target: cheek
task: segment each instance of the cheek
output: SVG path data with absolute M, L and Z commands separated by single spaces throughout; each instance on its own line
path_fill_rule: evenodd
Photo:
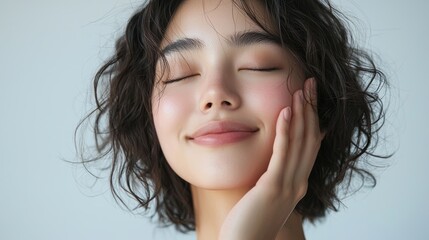
M 292 93 L 285 82 L 278 81 L 271 84 L 266 84 L 252 87 L 248 89 L 247 100 L 250 112 L 259 119 L 264 141 L 260 145 L 259 150 L 262 155 L 261 158 L 266 166 L 267 165 L 272 153 L 272 148 L 276 131 L 276 124 L 280 111 L 287 106 L 292 106 Z
M 166 89 L 162 96 L 159 98 L 153 98 L 153 115 L 156 131 L 162 148 L 169 145 L 169 141 L 176 141 L 180 136 L 181 130 L 187 119 L 187 118 L 192 110 L 192 105 L 189 98 L 187 94 L 170 92 Z
M 273 145 L 276 133 L 276 124 L 280 111 L 287 106 L 292 106 L 292 94 L 286 83 L 281 83 L 277 82 L 277 84 L 268 84 L 262 85 L 256 88 L 249 89 L 249 107 L 253 115 L 257 116 L 260 122 L 264 141 L 260 143 L 259 149 L 264 168 L 268 165 L 269 159 L 271 158 Z
M 163 125 L 167 125 L 168 126 L 170 122 L 176 122 L 174 121 L 170 121 L 179 117 L 177 120 L 180 120 L 181 116 L 184 112 L 182 108 L 186 107 L 186 105 L 184 101 L 184 99 L 167 96 L 168 97 L 163 97 L 155 104 L 154 105 L 154 117 L 156 122 L 163 123 Z
M 291 91 L 285 81 L 277 81 L 272 83 L 266 84 L 261 84 L 250 87 L 245 91 L 249 92 L 247 101 L 249 105 L 255 112 L 255 113 L 262 117 L 265 122 L 269 118 L 270 125 L 277 120 L 277 117 L 281 110 L 286 107 L 292 105 L 292 95 Z
M 188 172 L 190 172 L 187 167 L 183 152 L 184 147 L 182 143 L 183 133 L 183 128 L 189 120 L 189 116 L 192 111 L 191 107 L 192 105 L 189 98 L 189 95 L 183 93 L 179 94 L 173 92 L 166 88 L 165 91 L 159 99 L 153 98 L 153 108 L 152 110 L 155 127 L 157 135 L 161 148 L 166 160 L 175 173 L 187 181 Z

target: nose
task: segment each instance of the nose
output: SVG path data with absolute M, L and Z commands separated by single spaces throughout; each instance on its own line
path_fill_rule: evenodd
M 207 78 L 201 81 L 205 82 L 202 93 L 200 101 L 200 110 L 204 113 L 210 112 L 216 110 L 234 110 L 240 107 L 241 103 L 241 99 L 237 89 L 235 85 L 234 79 L 230 76 L 230 77 L 217 76 L 207 77 Z

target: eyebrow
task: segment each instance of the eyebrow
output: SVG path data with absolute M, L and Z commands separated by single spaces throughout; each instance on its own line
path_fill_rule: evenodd
M 238 32 L 230 36 L 226 40 L 229 45 L 235 47 L 242 47 L 251 45 L 264 43 L 280 45 L 280 40 L 276 37 L 267 33 L 263 32 L 255 31 L 245 31 L 243 32 Z M 190 50 L 196 50 L 205 47 L 205 45 L 203 41 L 199 39 L 195 38 L 181 38 L 169 44 L 161 50 L 164 56 L 177 52 L 185 51 Z

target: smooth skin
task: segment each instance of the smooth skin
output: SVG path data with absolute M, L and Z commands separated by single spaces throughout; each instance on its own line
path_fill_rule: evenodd
M 256 184 L 231 210 L 222 226 L 219 239 L 225 240 L 240 239 L 258 240 L 267 239 L 291 239 L 304 238 L 296 235 L 292 238 L 278 236 L 296 205 L 306 194 L 308 183 L 308 179 L 324 135 L 320 130 L 315 106 L 317 100 L 314 79 L 308 79 L 305 83 L 304 91 L 300 89 L 294 93 L 292 110 L 288 107 L 282 110 L 278 118 L 276 128 L 276 136 L 273 147 L 273 153 L 267 170 L 261 177 Z M 310 101 L 308 103 L 304 98 L 303 92 Z
M 323 137 L 319 129 L 316 107 L 316 87 L 313 79 L 305 80 L 302 71 L 289 52 L 276 44 L 263 42 L 237 45 L 231 44 L 231 36 L 245 32 L 259 32 L 263 31 L 230 1 L 187 0 L 182 3 L 169 25 L 161 48 L 182 39 L 192 38 L 202 43 L 169 54 L 167 58 L 171 72 L 164 75 L 160 70 L 153 96 L 153 114 L 156 131 L 164 154 L 169 164 L 178 175 L 190 184 L 194 206 L 197 238 L 201 240 L 230 239 L 263 240 L 304 239 L 301 216 L 292 210 L 307 191 L 308 179 Z M 233 121 L 259 130 L 242 141 L 215 146 L 203 146 L 188 139 L 192 134 L 210 121 Z

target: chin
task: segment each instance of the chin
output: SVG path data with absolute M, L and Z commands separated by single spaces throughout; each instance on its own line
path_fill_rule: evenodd
M 187 169 L 174 169 L 178 175 L 191 185 L 200 188 L 212 190 L 228 190 L 248 188 L 253 187 L 267 168 L 269 159 L 253 158 L 255 162 L 249 162 L 248 157 L 244 156 L 240 159 L 236 158 L 232 161 L 226 158 L 214 159 L 207 159 L 201 160 L 196 164 L 193 165 L 192 171 L 187 171 Z M 255 159 L 259 159 L 257 163 Z

